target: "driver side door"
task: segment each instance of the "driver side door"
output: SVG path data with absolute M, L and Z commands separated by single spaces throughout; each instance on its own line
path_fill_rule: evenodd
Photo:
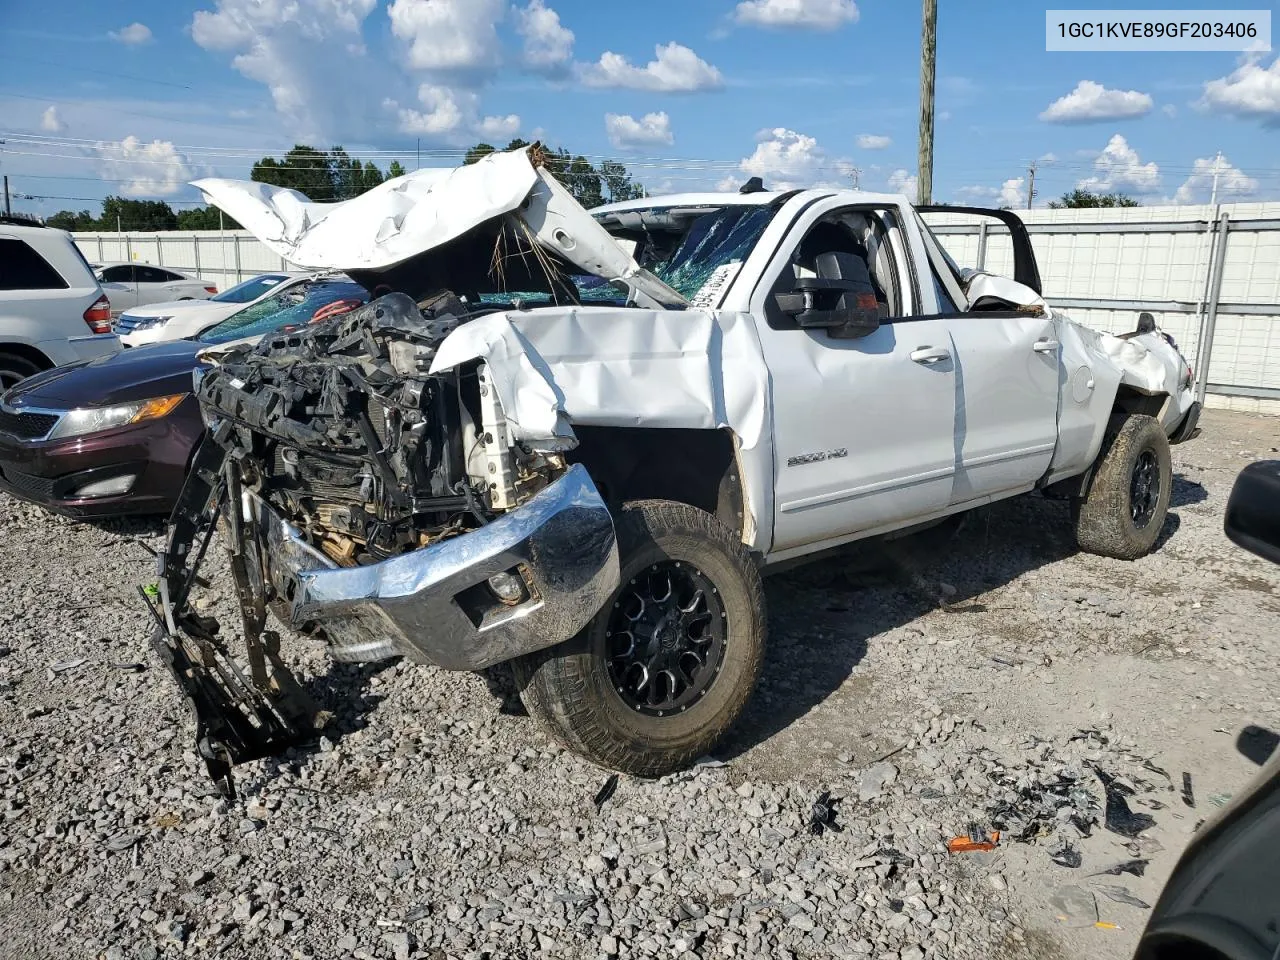
M 933 313 L 932 298 L 925 302 L 909 264 L 924 257 L 918 240 L 902 227 L 904 213 L 899 207 L 842 206 L 834 199 L 820 202 L 798 218 L 751 297 L 752 315 L 762 319 L 760 337 L 772 384 L 775 490 L 773 554 L 803 553 L 816 544 L 899 526 L 944 511 L 949 501 L 955 465 L 953 427 L 956 404 L 956 382 L 947 322 L 924 316 Z M 859 339 L 842 339 L 823 329 L 800 329 L 778 309 L 776 295 L 795 285 L 799 255 L 807 237 L 835 222 L 861 224 L 869 268 L 885 298 L 880 327 Z

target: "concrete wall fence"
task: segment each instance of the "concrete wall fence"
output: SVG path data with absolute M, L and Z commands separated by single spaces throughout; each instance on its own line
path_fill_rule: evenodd
M 1028 227 L 1040 268 L 1046 300 L 1079 321 L 1105 332 L 1119 333 L 1134 329 L 1139 311 L 1153 312 L 1158 324 L 1175 337 L 1208 391 L 1208 405 L 1280 414 L 1280 203 L 1239 203 L 1221 205 L 1017 211 Z M 178 231 L 157 233 L 76 233 L 79 248 L 91 262 L 120 261 L 161 264 L 200 275 L 223 289 L 255 274 L 290 267 L 245 231 Z M 993 221 L 983 224 L 952 214 L 928 214 L 927 219 L 960 266 L 984 267 L 1000 274 L 1012 271 L 1012 249 L 1007 231 Z

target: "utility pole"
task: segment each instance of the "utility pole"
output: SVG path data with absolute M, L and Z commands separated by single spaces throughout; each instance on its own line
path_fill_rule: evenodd
M 932 203 L 933 148 L 934 144 L 934 112 L 936 65 L 936 30 L 937 0 L 923 0 L 923 18 L 921 51 L 920 112 L 918 154 L 918 201 L 922 206 Z
M 860 176 L 861 172 L 860 168 L 854 167 L 850 170 L 850 175 L 852 182 L 852 188 L 857 191 L 860 187 Z
M 4 174 L 3 181 L 5 217 L 11 216 L 11 208 L 8 176 Z
M 1215 158 L 1213 170 L 1213 180 L 1210 206 L 1215 206 L 1217 202 L 1218 188 L 1222 157 L 1222 153 L 1219 149 Z
M 1035 195 L 1035 179 L 1037 168 L 1037 161 L 1031 161 L 1029 168 L 1029 176 L 1027 196 L 1027 210 L 1032 208 Z
M 420 138 L 417 138 L 417 157 L 415 165 L 415 170 L 420 169 Z

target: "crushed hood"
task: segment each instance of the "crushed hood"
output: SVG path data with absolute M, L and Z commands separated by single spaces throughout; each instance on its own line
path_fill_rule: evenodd
M 271 250 L 301 268 L 341 270 L 370 287 L 384 282 L 417 298 L 446 288 L 460 293 L 566 288 L 564 281 L 546 275 L 549 271 L 589 274 L 625 284 L 634 303 L 651 307 L 686 307 L 686 299 L 635 261 L 544 167 L 535 164 L 536 148 L 490 154 L 476 163 L 449 170 L 423 169 L 388 181 L 351 200 L 320 204 L 293 190 L 247 181 L 208 179 L 192 181 L 208 201 L 236 219 Z

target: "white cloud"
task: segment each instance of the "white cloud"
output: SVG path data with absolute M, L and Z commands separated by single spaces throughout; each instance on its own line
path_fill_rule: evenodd
M 487 140 L 501 141 L 513 139 L 520 130 L 521 118 L 515 114 L 510 114 L 505 116 L 484 116 L 475 125 L 474 129 L 477 135 Z
M 153 38 L 152 31 L 145 25 L 139 22 L 135 22 L 117 31 L 108 31 L 108 38 L 124 44 L 134 46 L 149 43 Z
M 520 129 L 520 119 L 518 115 L 496 116 L 480 116 L 479 96 L 475 92 L 441 85 L 423 84 L 418 88 L 418 99 L 422 109 L 402 107 L 394 100 L 386 99 L 383 106 L 396 112 L 401 133 L 459 142 L 475 137 L 491 140 L 510 140 Z
M 855 0 L 741 0 L 734 9 L 733 17 L 740 24 L 770 28 L 792 27 L 831 31 L 849 23 L 857 22 L 860 15 Z
M 1059 160 L 1054 153 L 1050 152 L 1040 156 L 1037 160 L 1038 163 L 1049 164 L 1055 163 Z
M 1193 166 L 1193 172 L 1176 192 L 1172 202 L 1176 204 L 1208 203 L 1212 195 L 1216 168 L 1217 176 L 1217 200 L 1241 199 L 1256 194 L 1260 183 L 1231 164 L 1224 155 L 1220 160 L 1213 158 L 1195 159 Z
M 575 37 L 574 32 L 563 26 L 557 12 L 545 6 L 543 0 L 531 0 L 527 7 L 514 9 L 517 31 L 523 40 L 522 62 L 528 70 L 553 76 L 567 72 L 572 56 L 572 50 Z
M 1172 104 L 1166 104 L 1161 109 L 1162 113 L 1169 118 L 1176 118 L 1178 111 L 1176 106 Z
M 169 196 L 179 192 L 193 175 L 186 157 L 179 153 L 171 142 L 156 140 L 146 144 L 132 135 L 118 142 L 99 142 L 87 150 L 99 159 L 102 178 L 122 181 L 121 194 L 134 197 L 155 196 Z
M 859 148 L 867 150 L 875 150 L 884 149 L 890 146 L 892 142 L 890 137 L 881 135 L 864 134 L 857 136 L 857 144 Z
M 1280 57 L 1275 58 L 1269 67 L 1263 68 L 1255 54 L 1249 56 L 1237 69 L 1227 76 L 1207 82 L 1197 106 L 1247 117 L 1255 117 L 1274 122 L 1280 122 Z
M 411 68 L 442 73 L 492 74 L 500 65 L 502 51 L 497 29 L 507 10 L 507 0 L 394 0 L 387 9 L 393 34 L 408 45 L 408 64 Z
M 648 113 L 638 120 L 629 115 L 605 114 L 605 128 L 610 141 L 617 149 L 626 149 L 639 146 L 672 145 L 673 139 L 669 116 L 664 112 Z
M 761 176 L 769 190 L 782 190 L 819 185 L 848 178 L 853 172 L 852 164 L 845 159 L 830 158 L 813 137 L 780 127 L 760 132 L 755 151 L 740 162 L 739 169 L 749 176 Z
M 1101 153 L 1096 156 L 1094 161 L 1095 175 L 1077 182 L 1078 189 L 1096 193 L 1106 193 L 1116 191 L 1144 194 L 1158 189 L 1160 181 L 1158 165 L 1154 162 L 1142 163 L 1139 156 L 1122 135 L 1115 134 Z
M 1021 208 L 1026 203 L 1026 179 L 1021 177 L 1007 179 L 1002 184 L 997 199 L 999 207 Z
M 1091 80 L 1081 80 L 1073 91 L 1057 100 L 1039 115 L 1044 122 L 1069 124 L 1110 121 L 1140 117 L 1150 112 L 1154 104 L 1151 95 L 1134 90 L 1125 91 L 1107 88 Z
M 277 112 L 284 118 L 291 133 L 305 138 L 331 136 L 365 120 L 377 100 L 371 79 L 376 67 L 363 57 L 362 23 L 377 5 L 377 0 L 310 0 L 305 4 L 290 0 L 217 0 L 216 9 L 195 11 L 191 26 L 192 39 L 204 49 L 234 53 L 230 64 L 244 76 L 267 86 Z
M 723 78 L 719 70 L 698 57 L 692 50 L 678 43 L 673 42 L 655 47 L 656 59 L 641 67 L 635 66 L 624 56 L 611 52 L 605 52 L 597 63 L 578 65 L 579 77 L 586 86 L 601 88 L 624 88 L 657 92 L 693 92 L 717 89 L 723 87 Z
M 1005 180 L 999 188 L 979 185 L 961 187 L 957 191 L 957 195 L 966 202 L 975 204 L 1020 209 L 1026 204 L 1026 180 L 1023 176 Z
M 43 113 L 41 119 L 41 129 L 47 132 L 58 133 L 62 132 L 66 129 L 66 125 L 59 116 L 57 105 L 50 105 Z
M 891 192 L 904 194 L 912 202 L 916 202 L 918 191 L 918 177 L 909 173 L 906 169 L 897 169 L 891 173 L 888 179 L 888 187 Z

